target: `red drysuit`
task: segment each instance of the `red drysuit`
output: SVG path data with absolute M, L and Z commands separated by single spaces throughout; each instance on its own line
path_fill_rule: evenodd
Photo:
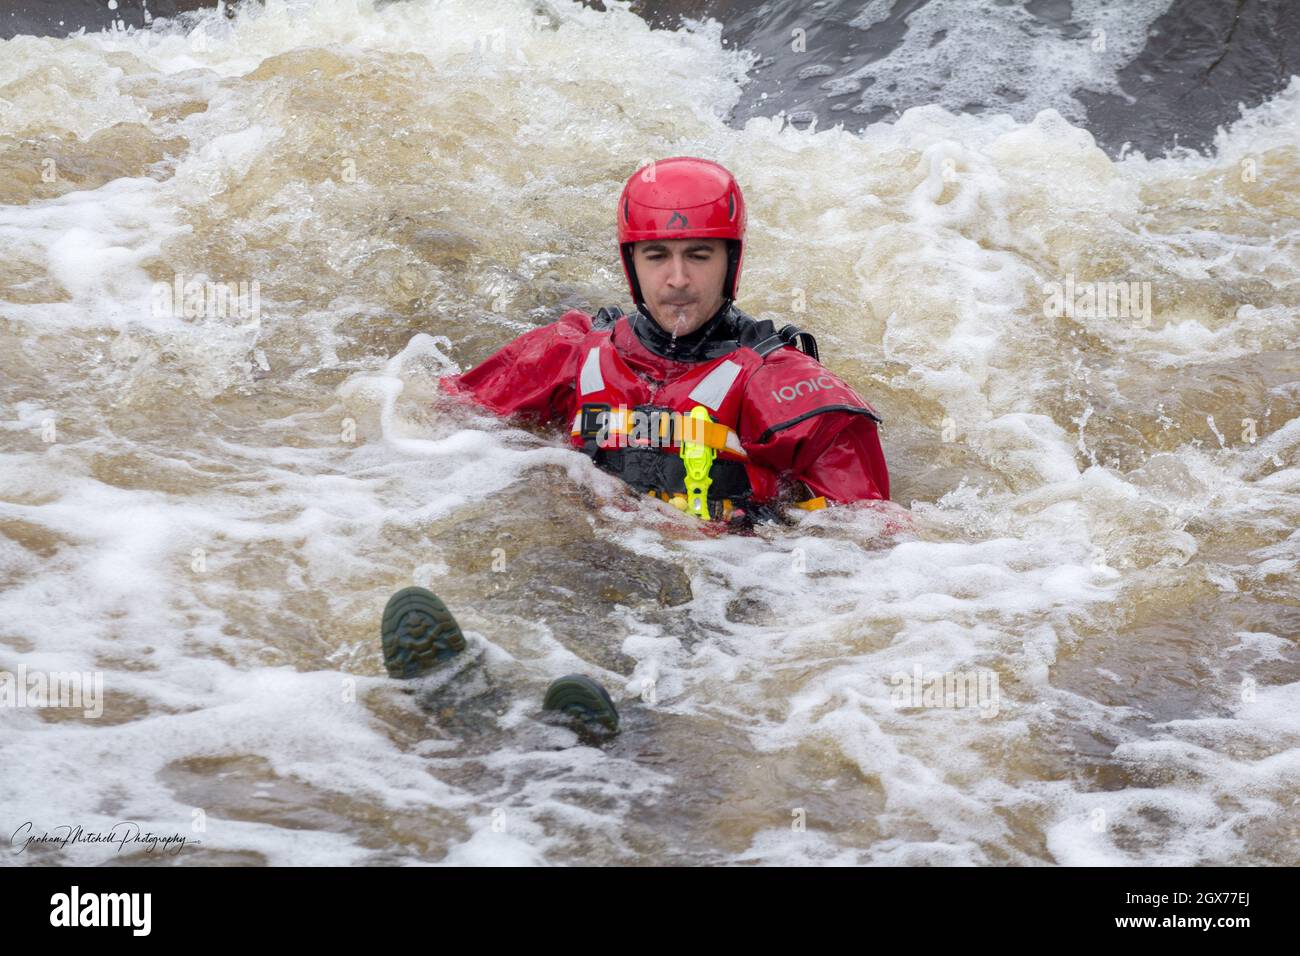
M 747 473 L 753 503 L 771 502 L 799 480 L 815 495 L 840 503 L 889 498 L 889 477 L 878 437 L 876 412 L 854 390 L 810 356 L 776 337 L 772 322 L 757 322 L 730 305 L 692 335 L 673 339 L 643 312 L 614 316 L 604 309 L 594 318 L 576 309 L 565 313 L 557 321 L 519 336 L 470 371 L 441 378 L 440 387 L 450 395 L 466 397 L 502 416 L 517 413 L 544 422 L 571 423 L 574 446 L 584 445 L 578 431 L 581 410 L 594 398 L 606 403 L 681 408 L 703 401 L 714 419 L 730 427 L 741 448 L 724 449 L 719 457 L 731 459 Z

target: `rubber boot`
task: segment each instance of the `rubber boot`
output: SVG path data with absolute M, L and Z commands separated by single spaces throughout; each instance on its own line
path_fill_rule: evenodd
M 619 716 L 611 697 L 601 685 L 590 678 L 580 675 L 566 675 L 553 682 L 547 690 L 543 706 L 545 710 L 555 710 L 586 721 L 593 721 L 614 732 L 618 730 Z
M 465 649 L 466 642 L 459 626 L 443 602 L 429 590 L 415 585 L 398 591 L 390 597 L 382 616 L 381 639 L 385 665 L 391 677 L 401 679 L 415 678 L 427 672 L 442 662 Z

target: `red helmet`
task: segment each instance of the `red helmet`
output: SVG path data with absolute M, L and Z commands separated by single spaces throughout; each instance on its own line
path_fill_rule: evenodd
M 720 238 L 727 240 L 729 256 L 728 269 L 724 284 L 724 299 L 734 300 L 738 289 L 746 223 L 746 212 L 742 193 L 732 174 L 722 166 L 709 160 L 687 157 L 675 157 L 653 162 L 634 173 L 623 188 L 618 207 L 618 240 L 622 261 L 634 302 L 639 306 L 644 301 L 633 265 L 632 243 L 653 239 Z

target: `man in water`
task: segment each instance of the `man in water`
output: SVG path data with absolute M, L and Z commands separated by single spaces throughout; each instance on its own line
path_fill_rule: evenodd
M 756 321 L 734 306 L 741 269 L 747 212 L 739 186 L 728 170 L 708 160 L 672 157 L 637 171 L 625 185 L 617 207 L 619 249 L 636 312 L 602 309 L 594 316 L 572 309 L 552 324 L 524 333 L 465 374 L 442 377 L 441 388 L 496 412 L 569 423 L 572 445 L 640 492 L 655 496 L 704 521 L 726 521 L 731 528 L 780 519 L 782 503 L 815 510 L 828 504 L 889 499 L 889 480 L 877 433 L 878 415 L 853 389 L 819 363 L 814 338 L 789 324 L 778 331 L 771 321 Z M 381 626 L 385 665 L 393 678 L 414 678 L 466 648 L 465 640 L 449 609 L 430 591 L 412 586 L 391 596 Z M 617 730 L 619 716 L 607 692 L 585 675 L 567 675 L 550 685 L 544 705 Z
M 814 338 L 789 324 L 778 331 L 771 321 L 756 321 L 734 306 L 743 258 L 746 211 L 740 188 L 729 171 L 709 160 L 680 157 L 658 161 L 632 174 L 616 207 L 619 250 L 636 311 L 600 309 L 594 317 L 573 309 L 551 324 L 525 333 L 464 374 L 441 378 L 439 387 L 498 413 L 569 423 L 572 445 L 643 494 L 650 494 L 704 520 L 721 520 L 736 528 L 779 519 L 781 504 L 808 508 L 889 497 L 889 477 L 877 433 L 878 415 L 850 386 L 819 363 Z

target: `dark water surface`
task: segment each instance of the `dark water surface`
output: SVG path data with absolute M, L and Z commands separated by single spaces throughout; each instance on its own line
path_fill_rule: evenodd
M 719 20 L 725 45 L 749 50 L 759 57 L 744 96 L 731 115 L 734 122 L 785 111 L 795 125 L 843 125 L 854 132 L 873 122 L 895 118 L 907 109 L 936 101 L 953 112 L 1007 111 L 1023 122 L 1048 105 L 1091 132 L 1108 153 L 1118 155 L 1126 143 L 1152 157 L 1180 145 L 1204 151 L 1218 129 L 1286 86 L 1292 74 L 1300 72 L 1300 4 L 1287 0 L 1185 0 L 1115 3 L 1056 0 L 977 3 L 936 0 L 767 0 L 635 0 L 630 7 L 657 28 L 678 29 L 685 18 Z M 156 19 L 217 5 L 203 0 L 118 0 L 111 11 L 105 0 L 17 0 L 0 13 L 0 38 L 21 33 L 62 36 L 80 29 L 143 28 Z M 1085 49 L 1097 55 L 1095 66 L 1076 87 L 1053 48 L 1058 42 L 1067 53 Z M 587 5 L 602 8 L 602 0 L 587 0 Z M 1148 23 L 1143 10 L 1157 13 Z

